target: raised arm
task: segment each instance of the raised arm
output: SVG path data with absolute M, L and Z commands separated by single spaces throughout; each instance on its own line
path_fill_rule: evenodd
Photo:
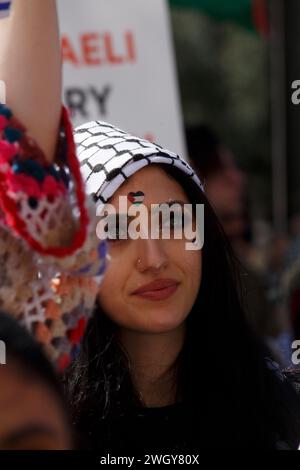
M 7 91 L 7 106 L 0 104 L 0 263 L 2 263 L 0 281 L 0 300 L 1 308 L 19 320 L 45 348 L 48 354 L 61 371 L 76 355 L 87 322 L 93 311 L 98 290 L 106 264 L 106 244 L 95 236 L 97 222 L 94 207 L 86 196 L 77 158 L 71 123 L 66 109 L 62 110 L 61 99 L 61 59 L 57 17 L 55 0 L 13 0 L 13 10 L 9 19 L 0 19 L 0 80 L 5 80 Z
M 29 135 L 34 138 L 45 154 L 48 161 L 52 161 L 54 157 L 57 136 L 61 115 L 61 78 L 62 72 L 60 42 L 56 4 L 56 0 L 13 0 L 11 14 L 8 19 L 0 20 L 0 79 L 6 83 L 6 94 L 7 104 L 13 111 L 15 116 L 26 125 Z

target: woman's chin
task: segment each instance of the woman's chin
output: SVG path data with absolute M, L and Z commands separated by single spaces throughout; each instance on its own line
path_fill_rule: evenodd
M 165 333 L 172 331 L 177 329 L 184 323 L 185 319 L 182 314 L 177 316 L 172 315 L 168 316 L 166 313 L 158 315 L 156 311 L 153 316 L 150 313 L 147 319 L 146 317 L 144 322 L 136 322 L 136 329 L 144 333 L 154 334 Z

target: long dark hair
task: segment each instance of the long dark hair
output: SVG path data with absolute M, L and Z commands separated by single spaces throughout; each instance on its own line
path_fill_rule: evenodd
M 266 359 L 268 352 L 259 338 L 255 336 L 244 315 L 242 300 L 243 286 L 241 282 L 240 267 L 232 252 L 231 248 L 214 212 L 204 194 L 179 171 L 168 165 L 159 165 L 181 184 L 191 202 L 205 205 L 205 240 L 202 252 L 202 281 L 196 301 L 188 317 L 186 339 L 177 361 L 177 384 L 180 388 L 182 401 L 188 404 L 191 411 L 191 423 L 195 436 L 199 435 L 199 446 L 212 447 L 220 445 L 227 447 L 256 447 L 273 448 L 278 441 L 285 441 L 290 447 L 297 447 L 300 436 L 300 418 L 298 398 L 292 387 L 280 378 L 267 366 Z M 143 406 L 134 387 L 130 373 L 130 360 L 115 335 L 116 327 L 98 304 L 87 328 L 80 354 L 68 371 L 66 382 L 73 415 L 73 421 L 77 428 L 86 439 L 85 445 L 89 446 L 95 440 L 104 445 L 110 440 L 111 422 L 130 410 Z

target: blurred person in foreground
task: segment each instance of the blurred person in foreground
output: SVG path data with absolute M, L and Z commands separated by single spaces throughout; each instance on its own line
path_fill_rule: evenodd
M 25 329 L 20 326 L 12 317 L 0 311 L 0 338 L 5 347 L 5 361 L 0 366 L 0 450 L 67 450 L 72 448 L 72 440 L 69 422 L 66 414 L 62 391 L 54 370 L 39 346 Z

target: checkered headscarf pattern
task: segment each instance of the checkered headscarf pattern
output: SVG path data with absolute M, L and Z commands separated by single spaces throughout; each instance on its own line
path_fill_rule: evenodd
M 101 202 L 105 204 L 108 200 L 127 179 L 141 168 L 154 163 L 173 165 L 183 172 L 203 190 L 203 187 L 198 177 L 188 163 L 174 153 L 167 150 L 158 145 L 137 137 L 132 136 L 121 130 L 105 122 L 94 121 L 85 124 L 79 127 L 75 131 L 75 141 L 77 145 L 77 154 L 80 162 L 82 175 L 86 183 L 87 192 L 93 195 L 96 202 Z

